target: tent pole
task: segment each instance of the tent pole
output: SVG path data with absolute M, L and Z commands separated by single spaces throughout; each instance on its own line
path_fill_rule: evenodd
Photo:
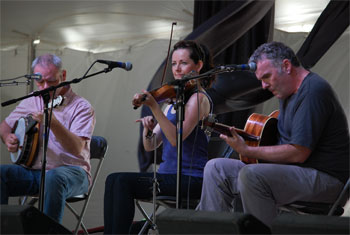
M 27 74 L 31 74 L 32 73 L 31 68 L 31 64 L 34 59 L 35 59 L 36 55 L 36 46 L 33 42 L 33 39 L 31 39 L 29 40 L 28 55 L 27 73 Z M 28 94 L 34 91 L 34 84 L 35 83 L 31 82 L 30 83 L 27 87 L 27 94 Z

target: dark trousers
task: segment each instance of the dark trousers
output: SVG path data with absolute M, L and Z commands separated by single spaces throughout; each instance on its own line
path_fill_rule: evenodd
M 106 178 L 104 201 L 104 234 L 128 234 L 135 214 L 135 208 L 134 199 L 147 199 L 152 197 L 152 185 L 153 173 L 112 173 Z M 188 197 L 192 199 L 200 198 L 202 183 L 202 178 L 190 176 L 181 176 L 181 192 L 183 199 Z M 157 179 L 159 183 L 159 187 L 160 191 L 158 195 L 176 196 L 176 174 L 157 174 Z

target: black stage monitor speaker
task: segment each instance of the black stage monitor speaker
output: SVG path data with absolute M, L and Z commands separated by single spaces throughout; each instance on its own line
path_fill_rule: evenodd
M 64 227 L 48 216 L 39 211 L 38 209 L 32 206 L 10 205 L 1 205 L 1 229 L 0 227 L 1 234 L 72 234 L 69 230 Z
M 269 228 L 264 224 L 253 216 L 248 214 L 239 213 L 217 212 L 171 209 L 166 209 L 157 216 L 156 221 L 160 234 L 270 234 Z
M 350 218 L 345 216 L 339 217 L 334 216 L 316 215 L 304 215 L 286 214 L 282 214 L 273 221 L 271 229 L 273 234 L 349 234 Z

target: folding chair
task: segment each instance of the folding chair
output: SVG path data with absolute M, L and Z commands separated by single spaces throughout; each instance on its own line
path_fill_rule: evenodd
M 83 222 L 83 217 L 85 213 L 87 207 L 98 176 L 108 148 L 108 144 L 105 138 L 100 136 L 93 136 L 91 140 L 90 147 L 90 159 L 93 159 L 98 160 L 97 166 L 93 174 L 92 183 L 87 193 L 69 198 L 66 201 L 66 206 L 74 215 L 78 221 L 78 222 L 74 231 L 74 234 L 77 234 L 79 227 L 79 226 L 83 229 L 85 234 L 89 234 Z M 70 205 L 73 203 L 79 201 L 85 201 L 80 213 L 79 213 Z
M 149 216 L 147 213 L 140 203 L 143 202 L 149 203 L 153 203 L 153 198 L 149 198 L 151 199 L 139 199 L 135 200 L 135 203 L 137 207 L 146 220 L 143 226 L 139 232 L 138 235 L 144 234 L 144 233 L 149 226 L 153 228 L 156 228 L 156 226 L 153 222 L 153 218 L 154 214 L 153 211 Z M 155 202 L 155 211 L 157 211 L 160 206 L 167 208 L 176 208 L 176 197 L 174 196 L 157 196 Z M 199 199 L 190 199 L 189 202 L 185 199 L 183 198 L 181 202 L 182 208 L 183 209 L 188 207 L 190 209 L 195 209 L 199 202 Z
M 348 179 L 337 199 L 334 203 L 330 203 L 312 202 L 297 201 L 287 205 L 284 205 L 280 207 L 279 208 L 281 212 L 290 212 L 296 214 L 312 214 L 319 215 L 338 216 L 342 215 L 344 213 L 344 209 L 343 208 L 349 196 L 350 183 L 350 179 Z
M 80 195 L 75 196 L 67 199 L 65 205 L 72 213 L 78 221 L 73 234 L 77 234 L 80 226 L 86 235 L 88 232 L 83 222 L 83 217 L 87 208 L 91 195 L 95 185 L 103 162 L 108 148 L 107 142 L 105 138 L 100 136 L 92 136 L 90 147 L 90 160 L 98 160 L 96 168 L 92 173 L 92 183 L 87 193 Z M 75 202 L 79 202 L 80 201 L 84 201 L 83 207 L 80 212 L 73 208 L 71 204 Z M 38 197 L 33 197 L 28 204 L 33 205 L 38 201 Z M 23 197 L 25 198 L 21 200 L 20 204 L 25 205 L 27 197 Z

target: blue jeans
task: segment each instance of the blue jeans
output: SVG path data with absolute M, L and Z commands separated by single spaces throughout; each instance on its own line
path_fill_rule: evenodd
M 66 199 L 72 196 L 79 195 L 88 192 L 89 183 L 87 174 L 81 167 L 75 166 L 62 166 L 47 171 L 45 178 L 44 209 L 44 213 L 61 223 Z M 1 181 L 1 204 L 8 204 L 8 198 L 11 196 L 38 195 L 40 187 L 41 171 L 37 170 L 28 169 L 18 165 L 13 164 L 11 165 L 0 165 Z
M 104 234 L 128 234 L 134 217 L 135 209 L 134 199 L 147 199 L 152 197 L 152 185 L 153 173 L 113 173 L 107 177 L 105 186 L 104 205 Z M 182 182 L 181 187 L 182 198 L 187 198 L 187 192 L 189 191 L 189 197 L 192 199 L 200 198 L 202 183 L 202 178 L 185 176 L 180 177 Z M 157 174 L 157 180 L 159 184 L 160 193 L 158 195 L 176 196 L 176 174 Z M 190 179 L 190 185 L 189 182 L 189 177 Z

